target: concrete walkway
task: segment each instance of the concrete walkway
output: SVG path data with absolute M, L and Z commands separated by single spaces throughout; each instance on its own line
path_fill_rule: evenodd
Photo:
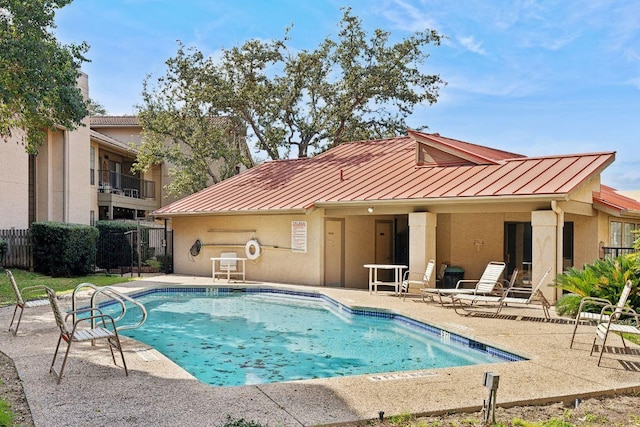
M 212 387 L 201 383 L 153 349 L 136 341 L 125 339 L 123 343 L 130 375 L 125 377 L 123 368 L 112 365 L 109 350 L 103 344 L 98 349 L 80 345 L 73 349 L 61 385 L 57 385 L 48 371 L 58 335 L 49 307 L 26 311 L 17 337 L 6 331 L 14 307 L 0 308 L 0 349 L 13 359 L 20 375 L 36 426 L 126 425 L 131 426 L 187 426 L 222 425 L 228 417 L 251 420 L 272 426 L 306 426 L 347 422 L 376 418 L 381 410 L 387 416 L 404 413 L 419 415 L 464 409 L 478 411 L 488 394 L 482 383 L 483 373 L 489 370 L 501 376 L 496 400 L 500 406 L 529 402 L 540 403 L 615 392 L 640 391 L 640 354 L 615 354 L 616 348 L 605 354 L 601 367 L 596 367 L 597 356 L 589 356 L 594 327 L 581 327 L 574 350 L 568 348 L 573 325 L 566 323 L 516 320 L 469 317 L 460 316 L 450 309 L 409 297 L 404 302 L 387 292 L 370 295 L 369 291 L 303 287 L 324 293 L 346 305 L 389 309 L 452 332 L 527 357 L 528 361 L 423 371 L 417 377 L 405 378 L 400 373 L 380 382 L 367 375 L 236 387 Z M 170 285 L 210 285 L 211 278 L 170 275 L 147 278 L 122 285 L 121 289 L 128 292 L 148 287 Z M 540 317 L 542 310 L 507 308 L 505 314 Z M 621 347 L 621 341 L 614 337 L 608 344 Z M 69 298 L 62 300 L 62 308 L 70 308 Z M 293 286 L 269 284 L 270 287 L 301 288 Z

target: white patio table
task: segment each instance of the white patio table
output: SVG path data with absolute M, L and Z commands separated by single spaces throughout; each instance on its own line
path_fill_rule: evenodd
M 394 287 L 395 293 L 398 294 L 402 278 L 402 270 L 409 267 L 405 265 L 389 264 L 365 264 L 364 267 L 369 269 L 369 293 L 373 292 L 377 293 L 378 286 L 390 286 Z M 378 279 L 378 270 L 394 270 L 393 281 L 382 281 Z

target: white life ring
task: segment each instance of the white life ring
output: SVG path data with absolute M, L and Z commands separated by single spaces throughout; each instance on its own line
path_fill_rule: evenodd
M 258 241 L 254 239 L 252 239 L 247 242 L 245 246 L 245 250 L 246 258 L 250 260 L 254 260 L 258 258 L 261 254 L 261 249 L 260 245 Z

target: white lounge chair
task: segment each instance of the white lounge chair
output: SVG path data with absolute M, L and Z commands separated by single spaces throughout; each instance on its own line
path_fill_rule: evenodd
M 412 284 L 421 287 L 420 291 L 426 286 L 428 286 L 435 267 L 435 260 L 429 260 L 424 273 L 421 278 L 419 273 L 408 271 L 405 272 L 402 283 L 401 284 L 399 296 L 404 300 Z
M 451 298 L 455 295 L 461 294 L 480 295 L 490 295 L 502 290 L 502 285 L 500 282 L 500 278 L 505 268 L 505 263 L 492 261 L 488 263 L 480 279 L 476 280 L 459 280 L 454 288 L 431 288 L 425 289 L 423 294 L 433 299 L 437 296 L 441 305 L 444 305 L 443 297 Z M 472 283 L 476 283 L 474 288 L 464 288 L 463 285 Z
M 611 301 L 603 298 L 589 297 L 583 297 L 581 300 L 576 317 L 572 336 L 570 344 L 570 348 L 572 348 L 577 330 L 578 326 L 581 321 L 600 322 L 607 322 L 610 320 L 610 316 L 606 313 L 602 313 L 602 308 L 613 305 Z M 622 309 L 626 304 L 629 294 L 626 290 L 626 285 L 615 307 Z M 600 310 L 595 312 L 591 311 L 586 311 L 598 306 Z
M 13 314 L 9 327 L 9 331 L 11 331 L 18 310 L 20 310 L 17 320 L 16 326 L 13 332 L 14 335 L 17 335 L 23 313 L 25 309 L 48 305 L 49 301 L 45 298 L 30 298 L 35 295 L 39 296 L 46 293 L 46 286 L 40 285 L 25 287 L 21 290 L 19 289 L 12 272 L 6 269 L 6 274 L 7 276 L 16 299 L 16 302 Z
M 546 319 L 550 318 L 549 311 L 550 303 L 543 294 L 540 289 L 542 285 L 553 268 L 549 267 L 534 288 L 527 288 L 511 286 L 505 290 L 502 296 L 476 295 L 469 295 L 459 294 L 453 297 L 454 308 L 458 314 L 462 314 L 467 315 L 471 313 L 482 311 L 497 316 L 506 305 L 529 305 L 537 299 L 541 303 L 544 315 Z M 482 303 L 484 310 L 473 308 Z M 494 308 L 496 311 L 490 311 L 486 308 Z
M 601 311 L 601 315 L 596 328 L 596 334 L 593 341 L 590 355 L 592 355 L 598 339 L 602 340 L 598 362 L 598 366 L 600 365 L 609 333 L 612 332 L 619 335 L 622 340 L 623 346 L 627 348 L 626 342 L 622 334 L 635 335 L 640 335 L 640 316 L 632 308 L 617 304 L 613 305 L 604 306 Z M 633 286 L 631 280 L 628 280 L 625 285 L 620 300 L 625 299 L 625 305 Z

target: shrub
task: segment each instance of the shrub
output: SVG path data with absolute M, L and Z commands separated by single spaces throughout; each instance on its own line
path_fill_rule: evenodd
M 6 240 L 0 239 L 0 267 L 3 266 L 4 258 L 7 252 L 8 248 L 8 243 Z
M 614 303 L 618 300 L 627 280 L 632 280 L 635 286 L 629 298 L 629 305 L 633 308 L 640 306 L 640 295 L 638 295 L 638 286 L 636 273 L 637 265 L 633 256 L 626 255 L 615 258 L 606 258 L 602 260 L 598 260 L 591 264 L 585 264 L 582 269 L 570 268 L 556 278 L 555 286 L 569 293 L 560 298 L 556 304 L 557 314 L 575 315 L 579 306 L 581 298 L 586 296 L 604 298 Z M 594 307 L 598 312 L 601 307 Z
M 36 222 L 31 225 L 30 230 L 32 238 L 34 266 L 35 271 L 55 277 L 65 276 L 84 275 L 92 272 L 96 253 L 96 244 L 99 232 L 93 227 L 85 225 L 59 223 L 55 222 Z

